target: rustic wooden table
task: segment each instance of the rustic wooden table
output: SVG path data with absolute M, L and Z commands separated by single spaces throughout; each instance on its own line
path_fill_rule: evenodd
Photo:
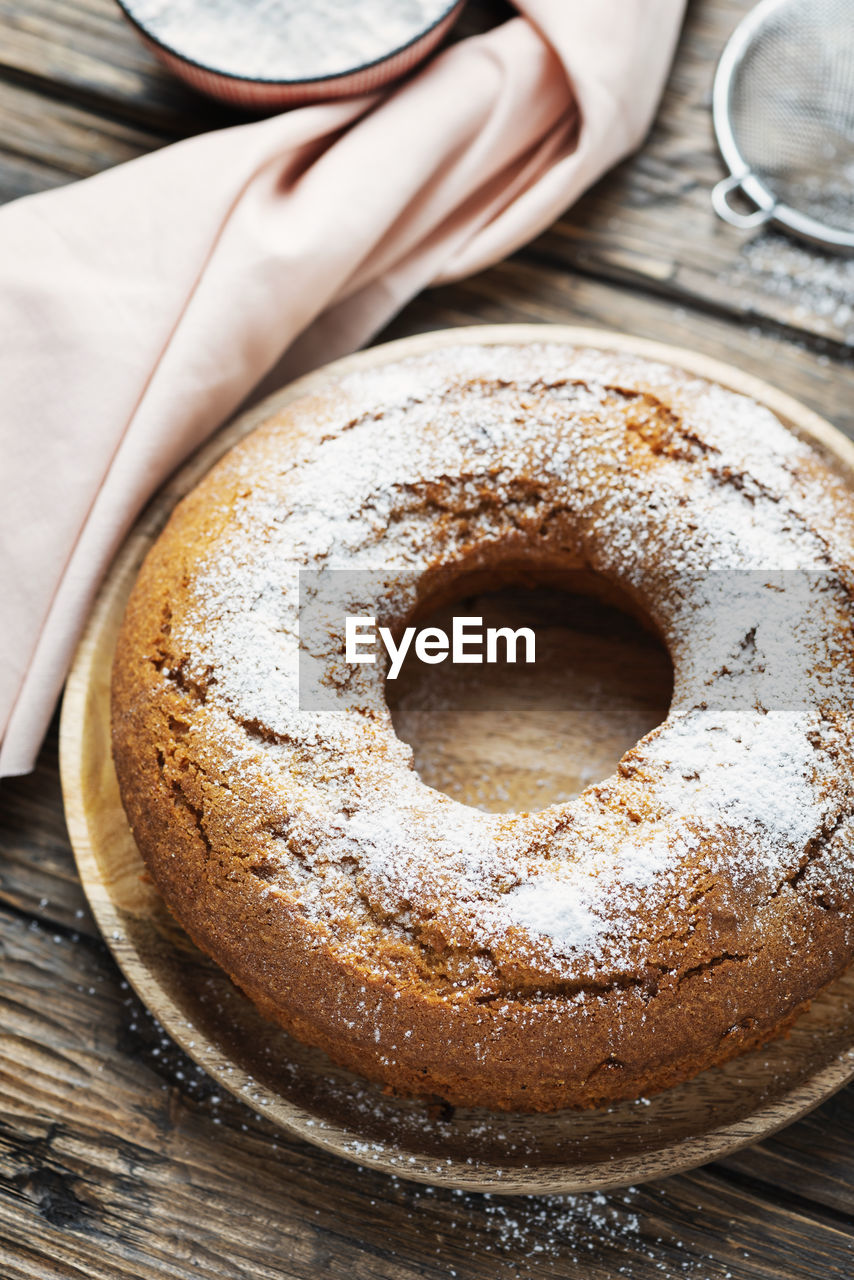
M 691 1174 L 617 1193 L 513 1199 L 428 1189 L 358 1169 L 277 1132 L 213 1086 L 166 1038 L 125 986 L 87 911 L 65 834 L 53 730 L 33 775 L 0 786 L 0 1277 L 21 1278 L 287 1277 L 350 1276 L 373 1278 L 524 1276 L 811 1280 L 854 1275 L 854 1086 L 775 1138 Z M 854 263 L 822 255 L 769 232 L 747 239 L 714 220 L 708 190 L 721 173 L 708 105 L 715 59 L 747 0 L 694 0 L 657 124 L 642 152 L 615 172 L 534 245 L 472 281 L 426 294 L 408 307 L 385 337 L 456 324 L 521 320 L 578 322 L 615 328 L 696 348 L 774 381 L 854 436 Z M 146 53 L 108 0 L 0 0 L 0 198 L 9 199 L 79 178 L 189 134 L 236 118 L 181 89 Z

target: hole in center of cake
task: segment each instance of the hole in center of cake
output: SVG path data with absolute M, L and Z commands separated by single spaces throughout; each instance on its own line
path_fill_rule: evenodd
M 515 664 L 500 660 L 506 649 L 498 642 L 498 662 L 457 664 L 447 660 L 426 666 L 410 649 L 395 680 L 386 682 L 386 695 L 397 735 L 413 747 L 416 771 L 425 783 L 465 803 L 491 812 L 532 812 L 569 799 L 613 772 L 623 754 L 666 717 L 673 692 L 673 668 L 668 652 L 653 630 L 619 607 L 588 594 L 546 586 L 513 586 L 463 595 L 418 616 L 418 628 L 434 627 L 452 636 L 454 617 L 481 618 L 484 636 L 487 628 L 529 629 L 535 635 L 535 661 L 529 663 L 520 637 Z

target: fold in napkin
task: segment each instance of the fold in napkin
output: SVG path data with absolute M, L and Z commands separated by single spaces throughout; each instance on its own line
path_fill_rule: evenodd
M 0 210 L 0 748 L 0 776 L 30 770 L 100 578 L 146 499 L 183 458 L 229 416 L 264 375 L 292 376 L 365 343 L 418 289 L 481 269 L 540 232 L 604 171 L 638 144 L 649 126 L 672 54 L 684 0 L 518 0 L 523 16 L 448 49 L 408 82 L 383 93 L 297 111 L 193 138 L 61 190 L 25 198 Z

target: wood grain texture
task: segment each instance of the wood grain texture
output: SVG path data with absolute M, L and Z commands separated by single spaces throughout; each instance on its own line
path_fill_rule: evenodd
M 400 1280 L 411 1277 L 559 1277 L 565 1280 L 812 1280 L 854 1276 L 854 1090 L 850 1086 L 815 1112 L 765 1142 L 693 1173 L 624 1193 L 508 1199 L 425 1189 L 357 1168 L 287 1137 L 218 1090 L 156 1027 L 122 983 L 85 906 L 69 850 L 60 805 L 54 730 L 31 777 L 0 782 L 0 1275 L 11 1280 L 155 1279 L 333 1276 Z M 462 323 L 539 320 L 601 325 L 696 348 L 764 376 L 854 435 L 854 379 L 848 347 L 851 265 L 767 233 L 749 240 L 712 219 L 706 194 L 721 170 L 707 114 L 713 62 L 749 0 L 693 0 L 662 113 L 647 147 L 600 185 L 530 251 L 470 282 L 427 293 L 404 311 L 385 337 Z M 166 141 L 235 119 L 171 81 L 128 29 L 110 0 L 0 0 L 0 200 L 54 186 Z M 509 6 L 483 1 L 473 19 L 506 13 Z
M 57 718 L 32 774 L 0 783 L 0 810 L 2 817 L 0 844 L 0 905 L 29 918 L 43 918 L 60 927 L 93 937 L 100 936 L 92 918 L 75 868 L 69 862 L 69 847 L 59 779 L 56 739 Z
M 649 139 L 638 156 L 609 175 L 532 247 L 545 258 L 605 278 L 634 284 L 686 304 L 724 312 L 745 322 L 779 327 L 796 339 L 826 339 L 835 350 L 850 354 L 854 340 L 854 260 L 806 246 L 773 230 L 744 234 L 721 222 L 710 207 L 710 190 L 726 172 L 714 138 L 710 107 L 714 69 L 727 38 L 750 6 L 742 0 L 697 0 L 688 7 L 686 22 L 662 105 Z
M 77 178 L 85 177 L 155 149 L 163 141 L 158 135 L 115 122 L 89 109 L 62 100 L 48 99 L 26 87 L 10 84 L 0 79 L 0 194 L 8 198 L 63 184 Z M 9 164 L 3 158 L 4 148 L 9 154 Z

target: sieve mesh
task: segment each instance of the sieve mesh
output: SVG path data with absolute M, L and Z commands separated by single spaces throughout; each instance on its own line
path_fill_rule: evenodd
M 785 206 L 837 232 L 854 234 L 854 0 L 767 0 L 754 13 L 754 20 L 729 64 L 725 106 L 732 143 L 742 162 L 741 169 L 755 176 L 777 204 Z M 720 140 L 726 157 L 735 173 L 737 161 Z

